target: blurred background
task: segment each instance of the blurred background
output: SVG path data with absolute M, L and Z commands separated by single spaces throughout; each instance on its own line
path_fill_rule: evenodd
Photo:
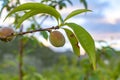
M 84 50 L 81 50 L 81 56 L 79 59 L 72 51 L 72 50 L 71 46 L 69 42 L 66 42 L 65 46 L 58 48 L 53 47 L 49 42 L 48 38 L 49 34 L 47 32 L 30 34 L 25 35 L 21 37 L 17 37 L 11 42 L 6 43 L 1 41 L 0 42 L 0 80 L 18 80 L 19 71 L 18 66 L 19 68 L 19 52 L 21 48 L 20 44 L 22 40 L 23 58 L 23 68 L 22 66 L 23 74 L 23 80 L 120 80 L 120 31 L 119 27 L 120 23 L 120 9 L 119 11 L 120 4 L 119 6 L 120 1 L 118 0 L 15 0 L 0 0 L 0 27 L 2 27 L 9 26 L 14 28 L 16 26 L 12 23 L 17 23 L 17 20 L 23 13 L 13 15 L 10 18 L 3 22 L 3 20 L 10 10 L 21 4 L 28 2 L 41 2 L 41 3 L 49 5 L 57 9 L 61 14 L 64 17 L 74 10 L 79 9 L 87 8 L 93 11 L 91 12 L 76 16 L 75 17 L 70 19 L 68 22 L 74 22 L 82 26 L 83 27 L 91 34 L 95 41 L 96 46 L 97 66 L 97 70 L 93 71 L 90 64 L 88 56 L 85 54 Z M 55 20 L 50 16 L 44 14 L 42 15 L 35 16 L 24 22 L 23 25 L 24 28 L 23 31 L 27 31 L 36 29 L 41 27 L 45 28 L 47 27 L 56 26 L 57 24 Z M 65 34 L 66 35 L 63 30 L 59 30 Z M 17 32 L 19 32 L 19 29 L 16 29 Z

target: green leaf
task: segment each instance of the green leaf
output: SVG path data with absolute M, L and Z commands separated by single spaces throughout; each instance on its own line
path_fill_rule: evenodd
M 37 10 L 33 10 L 31 11 L 30 11 L 24 14 L 18 21 L 16 28 L 19 28 L 22 23 L 27 19 L 37 14 L 43 13 L 41 11 Z
M 19 11 L 30 10 L 30 11 L 35 10 L 41 13 L 45 13 L 53 16 L 57 19 L 57 21 L 61 20 L 62 21 L 61 15 L 60 15 L 58 11 L 51 7 L 44 4 L 38 3 L 26 3 L 24 4 L 23 4 L 15 8 L 7 15 L 5 19 L 9 16 Z
M 64 22 L 72 17 L 85 12 L 91 11 L 92 10 L 84 9 L 79 9 L 72 11 L 64 20 Z
M 34 10 L 32 11 L 30 11 L 24 14 L 18 21 L 16 28 L 19 28 L 20 26 L 24 21 L 32 16 L 36 15 L 37 14 L 41 12 Z
M 74 32 L 81 45 L 84 49 L 88 55 L 91 63 L 92 63 L 94 69 L 96 69 L 96 57 L 95 44 L 93 39 L 89 33 L 83 28 L 81 26 L 74 23 L 68 23 L 64 24 L 71 28 Z
M 46 31 L 42 31 L 40 32 L 43 37 L 47 40 L 48 39 L 48 35 Z
M 80 48 L 78 44 L 79 43 L 74 33 L 68 29 L 64 28 L 63 28 L 65 31 L 70 42 L 72 46 L 74 53 L 78 56 L 80 56 Z
M 31 24 L 31 29 L 33 30 L 37 29 L 35 27 L 35 24 Z
M 86 0 L 80 0 L 81 4 L 82 2 L 86 10 L 88 7 Z

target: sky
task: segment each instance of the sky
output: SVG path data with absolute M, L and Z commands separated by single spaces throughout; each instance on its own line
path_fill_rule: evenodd
M 108 39 L 110 37 L 118 37 L 118 35 L 111 35 L 114 34 L 119 34 L 120 30 L 120 17 L 119 13 L 120 15 L 120 9 L 119 11 L 120 6 L 119 4 L 120 0 L 87 0 L 88 4 L 88 8 L 92 10 L 93 12 L 89 14 L 83 15 L 83 16 L 85 20 L 83 21 L 85 21 L 83 25 L 84 27 L 85 25 L 85 28 L 93 34 L 97 35 L 100 34 L 104 34 L 102 35 L 107 37 L 108 35 Z
M 88 8 L 88 9 L 92 10 L 92 12 L 88 12 L 88 13 L 76 16 L 68 21 L 68 22 L 72 22 L 71 21 L 76 23 L 80 25 L 86 29 L 93 37 L 96 40 L 112 40 L 114 44 L 116 41 L 118 45 L 117 44 L 118 48 L 120 45 L 119 38 L 120 40 L 120 3 L 119 5 L 120 1 L 120 0 L 87 0 Z M 69 13 L 76 9 L 80 9 L 84 8 L 82 4 L 78 1 L 80 0 L 70 0 L 73 2 L 73 6 L 68 5 L 68 7 L 63 9 L 64 10 L 59 11 L 63 17 L 67 16 Z M 52 22 L 54 21 L 50 21 L 49 19 L 49 21 L 44 23 L 43 25 L 50 26 L 54 25 L 56 24 Z M 26 0 L 21 0 L 22 3 L 26 2 L 24 1 Z M 0 22 L 3 22 L 1 20 L 0 18 Z M 65 45 L 68 46 L 70 45 Z M 1 26 L 1 23 L 0 24 Z M 49 25 L 46 25 L 47 24 Z

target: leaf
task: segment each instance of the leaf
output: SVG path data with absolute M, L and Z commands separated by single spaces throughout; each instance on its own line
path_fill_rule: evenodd
M 70 18 L 79 14 L 90 11 L 92 10 L 84 9 L 79 9 L 72 11 L 64 20 L 64 22 Z
M 20 26 L 24 21 L 32 16 L 37 15 L 35 14 L 41 13 L 41 12 L 37 10 L 34 10 L 30 11 L 24 14 L 18 21 L 16 28 L 19 28 Z
M 48 35 L 46 31 L 42 31 L 40 32 L 43 37 L 47 40 L 48 39 Z
M 80 0 L 81 4 L 82 2 L 86 10 L 88 7 L 86 0 Z
M 91 63 L 92 63 L 94 71 L 96 68 L 96 58 L 95 45 L 94 41 L 90 34 L 83 28 L 81 26 L 74 23 L 66 23 L 64 24 L 71 28 L 74 32 L 81 45 L 87 53 L 89 57 Z
M 41 13 L 46 13 L 53 16 L 57 19 L 58 22 L 60 18 L 61 22 L 62 20 L 61 16 L 58 11 L 51 7 L 44 4 L 38 3 L 26 3 L 24 4 L 23 4 L 13 9 L 5 18 L 5 19 L 9 16 L 15 13 L 15 12 L 27 10 L 31 10 L 29 11 L 35 10 L 39 11 Z
M 63 28 L 65 31 L 70 42 L 72 46 L 74 53 L 78 56 L 80 56 L 80 48 L 78 44 L 79 43 L 76 37 L 73 32 L 68 29 L 64 28 Z
M 34 30 L 35 30 L 35 24 L 31 24 L 31 29 Z

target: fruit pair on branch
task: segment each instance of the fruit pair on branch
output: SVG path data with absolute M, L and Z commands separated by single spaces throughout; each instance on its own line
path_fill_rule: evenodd
M 41 31 L 49 31 L 50 33 L 49 39 L 52 45 L 56 47 L 62 47 L 65 43 L 65 39 L 62 33 L 56 30 L 54 31 L 52 31 L 52 29 L 56 29 L 60 28 L 57 26 L 55 27 L 48 28 L 44 29 L 40 29 L 42 28 L 36 30 L 24 32 L 16 33 L 15 32 L 12 28 L 8 27 L 4 27 L 0 28 L 0 40 L 5 41 L 3 42 L 8 42 L 14 39 L 16 37 L 14 36 L 20 35 L 24 35 L 24 34 L 36 32 Z

